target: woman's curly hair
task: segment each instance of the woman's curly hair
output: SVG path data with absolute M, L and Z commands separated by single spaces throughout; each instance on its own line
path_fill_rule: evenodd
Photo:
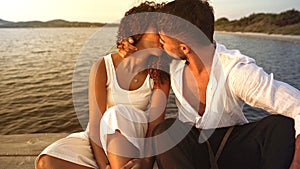
M 138 6 L 132 8 L 124 14 L 125 15 L 121 20 L 117 36 L 117 45 L 119 45 L 121 41 L 130 37 L 134 40 L 133 46 L 137 43 L 150 26 L 151 27 L 156 28 L 155 18 L 154 20 L 155 15 L 152 15 L 151 12 L 155 12 L 161 8 L 166 4 L 164 3 L 158 4 L 158 3 L 146 1 Z M 163 56 L 161 57 L 150 57 L 149 61 L 148 68 L 150 76 L 154 81 L 157 84 L 163 83 L 165 80 L 169 80 L 169 73 L 167 73 L 169 70 L 169 62 L 168 56 Z M 143 13 L 143 15 L 133 15 L 133 14 Z M 139 34 L 135 34 L 135 32 L 140 32 Z
M 118 44 L 124 39 L 128 39 L 126 38 L 131 37 L 135 40 L 135 44 L 139 40 L 142 35 L 143 34 L 134 34 L 135 32 L 139 32 L 143 33 L 147 31 L 147 30 L 150 26 L 155 27 L 155 24 L 154 19 L 155 15 L 152 15 L 151 12 L 155 12 L 161 8 L 166 4 L 164 3 L 158 4 L 158 3 L 146 1 L 138 6 L 135 6 L 125 13 L 125 16 L 121 19 L 120 24 L 118 31 L 117 38 L 117 44 Z M 143 13 L 143 15 L 138 15 L 140 13 Z M 134 14 L 138 14 L 136 15 L 132 15 Z

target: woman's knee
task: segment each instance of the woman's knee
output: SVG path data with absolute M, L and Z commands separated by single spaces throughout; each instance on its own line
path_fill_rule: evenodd
M 37 161 L 36 168 L 39 169 L 48 169 L 50 165 L 51 161 L 51 157 L 47 155 L 42 155 Z

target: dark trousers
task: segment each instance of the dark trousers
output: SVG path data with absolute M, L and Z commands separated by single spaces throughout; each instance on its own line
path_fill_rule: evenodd
M 293 158 L 295 146 L 295 136 L 294 123 L 293 119 L 279 115 L 271 115 L 259 121 L 234 127 L 217 162 L 219 169 L 288 169 Z M 200 131 L 194 127 L 188 124 L 183 123 L 178 120 L 172 119 L 167 119 L 155 128 L 154 133 L 155 136 L 164 135 L 163 138 L 157 137 L 154 142 L 154 148 L 158 155 L 156 156 L 157 164 L 160 169 L 211 169 L 207 144 L 198 142 Z M 213 130 L 201 130 L 208 133 L 212 133 L 208 140 L 214 153 L 215 154 L 228 128 L 220 128 Z M 169 145 L 173 145 L 169 150 L 163 150 Z

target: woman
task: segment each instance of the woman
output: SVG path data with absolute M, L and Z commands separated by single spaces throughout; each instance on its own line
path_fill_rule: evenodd
M 159 36 L 154 33 L 144 33 L 131 36 L 135 42 L 135 46 L 140 50 L 135 54 L 123 57 L 117 53 L 110 54 L 101 58 L 98 62 L 94 64 L 91 70 L 89 82 L 89 124 L 85 132 L 71 134 L 67 137 L 57 141 L 48 147 L 41 153 L 37 159 L 37 168 L 70 168 L 74 169 L 78 168 L 110 168 L 115 169 L 120 168 L 129 161 L 140 156 L 146 148 L 133 138 L 148 137 L 152 135 L 153 128 L 163 120 L 165 108 L 170 87 L 169 76 L 161 70 L 158 63 L 162 63 L 161 58 L 153 55 L 161 55 L 161 50 L 149 50 L 149 48 L 159 48 Z M 145 20 L 145 18 L 135 18 L 129 19 L 123 18 L 120 24 L 118 35 L 118 41 L 128 37 L 133 31 L 146 32 L 156 31 L 151 28 L 151 23 L 145 24 L 140 24 L 139 20 Z M 151 12 L 162 6 L 154 3 L 145 2 L 127 12 L 125 16 L 141 12 Z M 142 159 L 147 162 L 149 168 L 151 168 L 153 163 L 153 159 L 149 158 Z M 163 107 L 161 103 L 164 103 Z

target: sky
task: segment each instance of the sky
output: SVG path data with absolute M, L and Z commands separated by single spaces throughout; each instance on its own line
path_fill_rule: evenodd
M 145 0 L 0 0 L 0 19 L 11 21 L 30 21 L 35 20 L 46 21 L 56 19 L 62 19 L 70 21 L 106 22 L 109 23 L 115 22 L 121 19 L 125 12 L 133 6 Z M 208 0 L 214 8 L 216 19 L 222 17 L 226 17 L 230 20 L 242 18 L 254 13 L 258 13 L 262 12 L 267 13 L 279 13 L 291 9 L 295 9 L 300 11 L 300 0 Z M 169 2 L 173 0 L 152 0 L 158 2 Z

